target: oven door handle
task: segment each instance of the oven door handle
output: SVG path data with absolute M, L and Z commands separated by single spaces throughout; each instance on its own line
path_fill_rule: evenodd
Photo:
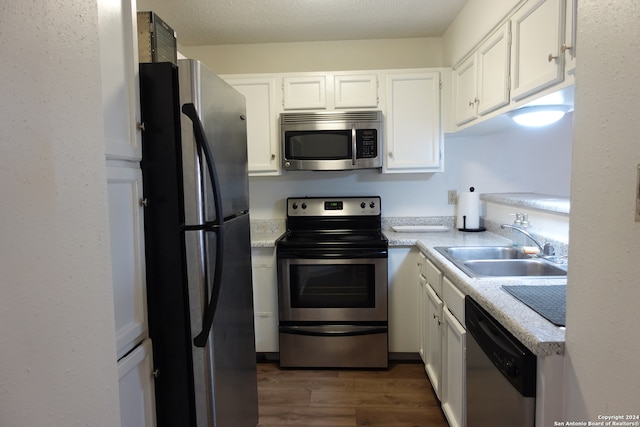
M 318 325 L 316 326 L 280 326 L 279 329 L 280 333 L 285 333 L 297 335 L 316 336 L 332 337 L 345 336 L 355 336 L 388 333 L 388 326 L 370 326 L 348 325 Z
M 388 258 L 388 250 L 384 249 L 380 250 L 369 250 L 353 252 L 348 250 L 333 252 L 325 252 L 324 250 L 310 251 L 306 251 L 302 250 L 298 251 L 292 250 L 280 251 L 278 255 L 279 259 L 357 259 L 380 258 Z

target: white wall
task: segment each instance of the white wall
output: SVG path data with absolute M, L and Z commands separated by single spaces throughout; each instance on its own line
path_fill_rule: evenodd
M 276 43 L 241 45 L 221 45 L 180 47 L 181 53 L 191 58 L 200 60 L 217 73 L 224 74 L 330 71 L 401 68 L 435 68 L 443 66 L 442 50 L 442 42 L 440 38 L 411 38 L 407 39 L 361 40 L 326 42 Z
M 510 129 L 491 135 L 476 137 L 447 137 L 445 141 L 445 172 L 426 174 L 382 174 L 376 171 L 338 172 L 288 172 L 279 177 L 254 177 L 250 179 L 250 190 L 252 219 L 285 218 L 285 197 L 296 196 L 357 195 L 367 194 L 382 196 L 383 216 L 453 216 L 455 207 L 447 204 L 447 190 L 467 191 L 471 185 L 482 193 L 530 191 L 568 197 L 570 189 L 571 135 L 572 115 L 570 114 L 554 125 L 536 130 L 518 128 Z
M 46 0 L 36 2 L 8 1 L 0 6 L 0 43 L 3 59 L 0 66 L 0 198 L 2 205 L 0 216 L 0 265 L 2 294 L 0 298 L 0 426 L 5 427 L 48 426 L 96 426 L 113 427 L 119 425 L 118 396 L 104 156 L 101 103 L 96 1 Z
M 599 0 L 579 0 L 578 5 L 578 39 L 573 165 L 570 232 L 570 271 L 568 279 L 566 370 L 566 420 L 597 421 L 599 415 L 637 415 L 640 411 L 640 382 L 637 375 L 640 362 L 640 342 L 638 338 L 640 289 L 640 223 L 634 221 L 637 169 L 640 158 L 640 124 L 637 105 L 640 98 L 640 86 L 637 81 L 637 71 L 640 67 L 640 6 L 636 0 L 619 0 L 613 4 Z

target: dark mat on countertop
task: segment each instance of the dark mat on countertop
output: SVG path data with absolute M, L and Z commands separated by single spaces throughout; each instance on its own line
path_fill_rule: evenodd
M 566 285 L 514 285 L 512 286 L 502 286 L 503 289 L 508 292 L 535 311 L 557 326 L 565 326 L 566 319 Z

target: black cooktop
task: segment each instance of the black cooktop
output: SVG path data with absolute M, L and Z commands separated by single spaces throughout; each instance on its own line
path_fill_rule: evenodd
M 311 230 L 300 231 L 290 230 L 278 241 L 278 245 L 290 247 L 334 246 L 355 247 L 388 247 L 388 241 L 380 230 L 343 230 L 337 231 L 319 230 L 315 231 Z

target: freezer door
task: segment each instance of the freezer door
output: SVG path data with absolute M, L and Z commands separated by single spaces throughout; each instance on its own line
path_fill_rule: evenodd
M 243 215 L 225 223 L 222 229 L 224 241 L 224 266 L 215 265 L 215 253 L 218 236 L 214 231 L 186 231 L 190 311 L 192 339 L 202 330 L 202 317 L 211 295 L 215 290 L 211 281 L 216 268 L 223 268 L 215 312 L 205 347 L 192 346 L 197 427 L 223 427 L 227 426 L 256 427 L 258 418 L 256 366 L 249 226 L 249 215 Z
M 245 118 L 245 99 L 242 95 L 198 61 L 192 60 L 179 60 L 180 107 L 190 103 L 194 105 L 203 127 L 218 175 L 218 185 L 221 191 L 223 219 L 249 209 L 246 123 Z M 195 142 L 192 121 L 182 113 L 181 122 L 184 184 L 185 192 L 185 224 L 195 225 L 213 222 L 216 218 L 214 203 L 213 188 L 203 156 L 199 156 Z

